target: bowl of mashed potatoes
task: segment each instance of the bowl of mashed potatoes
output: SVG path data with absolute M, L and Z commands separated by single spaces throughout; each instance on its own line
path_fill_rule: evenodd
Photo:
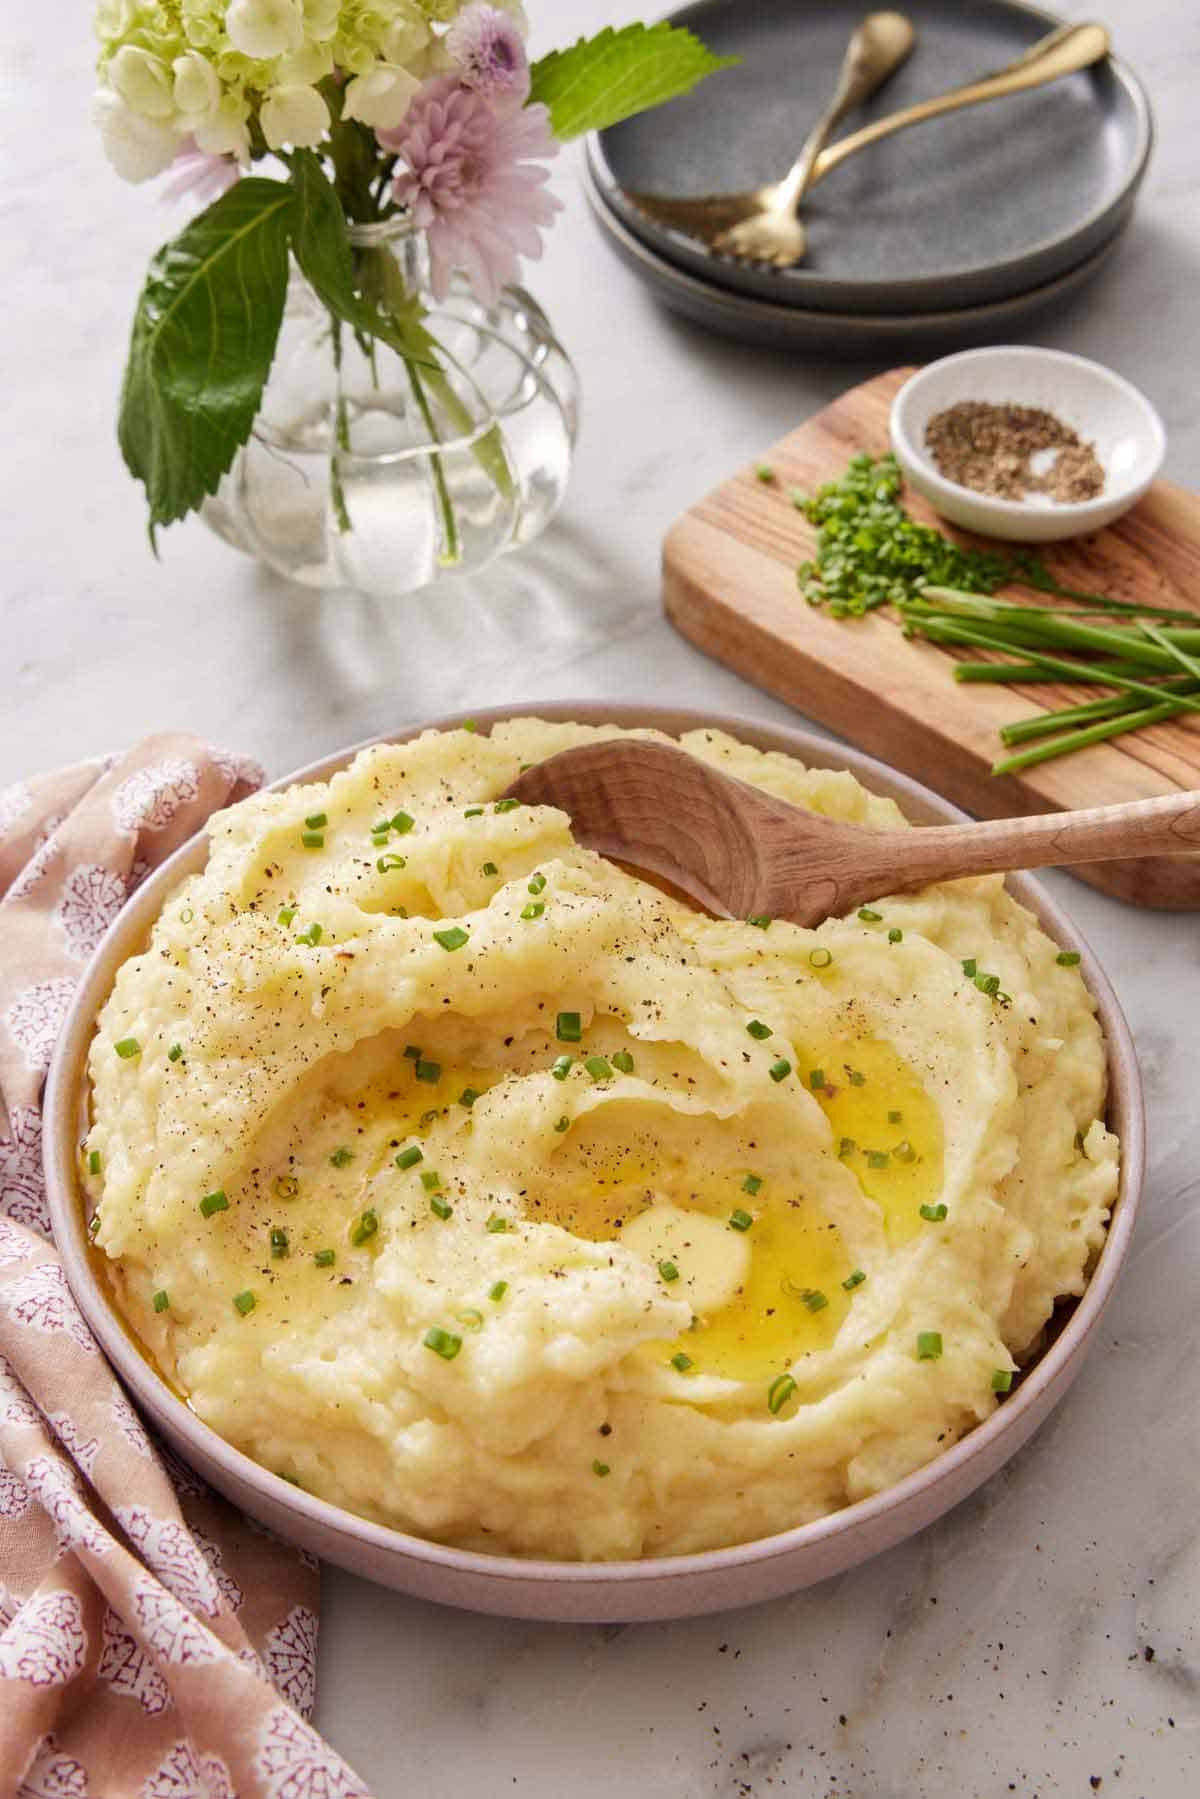
M 926 1525 L 986 1479 L 1026 1440 L 1072 1380 L 1128 1246 L 1143 1167 L 1141 1092 L 1127 1029 L 1109 985 L 1064 916 L 1029 877 L 971 879 L 887 897 L 810 931 L 779 920 L 720 921 L 575 842 L 566 815 L 503 798 L 521 768 L 595 735 L 650 730 L 795 804 L 879 828 L 958 817 L 945 802 L 862 755 L 792 730 L 642 707 L 558 706 L 441 723 L 332 758 L 219 815 L 136 893 L 85 975 L 50 1081 L 48 1171 L 56 1230 L 77 1299 L 136 1400 L 168 1444 L 246 1511 L 327 1559 L 419 1596 L 511 1615 L 596 1620 L 679 1616 L 767 1598 L 836 1573 Z

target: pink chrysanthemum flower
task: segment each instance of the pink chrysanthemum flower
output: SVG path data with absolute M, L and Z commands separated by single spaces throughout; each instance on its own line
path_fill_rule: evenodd
M 484 0 L 477 0 L 461 12 L 445 36 L 445 49 L 457 67 L 461 82 L 490 100 L 501 110 L 507 102 L 518 106 L 526 100 L 530 84 L 529 66 L 522 37 L 512 17 Z
M 550 157 L 557 148 L 545 106 L 539 104 L 497 113 L 480 93 L 463 86 L 456 77 L 438 77 L 424 83 L 398 128 L 378 131 L 379 140 L 408 166 L 394 178 L 393 193 L 399 203 L 410 206 L 415 224 L 426 232 L 431 262 L 431 283 L 435 298 L 444 299 L 452 269 L 462 270 L 483 304 L 493 305 L 502 287 L 518 277 L 520 256 L 537 259 L 542 253 L 541 234 L 562 204 L 543 188 L 549 173 L 534 160 Z
M 167 202 L 190 196 L 199 206 L 206 206 L 228 190 L 239 177 L 240 171 L 237 161 L 231 156 L 210 154 L 200 150 L 193 137 L 187 136 L 181 142 L 180 148 L 166 173 L 170 178 L 164 182 L 160 198 Z

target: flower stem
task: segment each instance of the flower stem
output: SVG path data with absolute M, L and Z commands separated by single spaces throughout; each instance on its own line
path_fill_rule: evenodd
M 430 462 L 442 517 L 445 540 L 445 547 L 438 561 L 444 566 L 453 566 L 459 562 L 461 554 L 454 508 L 446 481 L 441 455 L 435 451 L 430 453 Z M 420 375 L 414 363 L 406 362 L 405 366 L 413 393 L 430 437 L 435 443 L 440 441 L 438 432 Z
M 335 449 L 330 458 L 330 482 L 331 500 L 339 533 L 348 533 L 352 528 L 344 491 L 338 459 L 339 452 L 350 452 L 349 430 L 344 396 L 341 385 L 342 353 L 341 323 L 333 318 L 331 332 L 337 391 L 335 406 Z

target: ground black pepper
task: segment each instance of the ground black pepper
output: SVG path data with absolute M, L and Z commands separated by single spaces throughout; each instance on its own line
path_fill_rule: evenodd
M 925 442 L 940 472 L 949 480 L 982 493 L 1018 500 L 1030 493 L 1045 493 L 1058 502 L 1079 502 L 1095 498 L 1104 490 L 1105 472 L 1092 444 L 1085 443 L 1074 429 L 1043 408 L 965 400 L 933 416 L 926 425 Z M 1043 452 L 1056 452 L 1048 467 L 1035 473 L 1032 459 Z

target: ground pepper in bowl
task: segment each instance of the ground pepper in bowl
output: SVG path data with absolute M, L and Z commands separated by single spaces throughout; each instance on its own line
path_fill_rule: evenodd
M 1031 493 L 1042 493 L 1061 503 L 1077 503 L 1095 498 L 1103 492 L 1106 475 L 1092 444 L 1085 443 L 1074 429 L 1043 408 L 965 400 L 934 415 L 926 426 L 925 443 L 940 473 L 949 480 L 978 492 L 1016 501 Z M 1032 459 L 1046 452 L 1054 453 L 1049 465 L 1036 471 Z

